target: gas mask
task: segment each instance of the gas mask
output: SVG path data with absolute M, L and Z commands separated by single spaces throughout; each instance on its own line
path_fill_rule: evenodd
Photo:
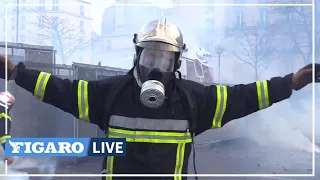
M 155 108 L 159 107 L 164 103 L 165 99 L 165 87 L 170 84 L 173 78 L 175 66 L 176 56 L 175 52 L 170 51 L 156 50 L 144 48 L 141 53 L 139 57 L 139 62 L 137 66 L 137 76 L 141 83 L 141 87 L 140 98 L 141 103 L 147 107 L 151 108 Z

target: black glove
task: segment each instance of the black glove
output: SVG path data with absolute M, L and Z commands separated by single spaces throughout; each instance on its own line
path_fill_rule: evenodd
M 12 60 L 7 59 L 7 76 L 8 80 L 13 80 L 15 76 L 16 72 L 16 68 L 17 66 L 10 61 Z M 6 75 L 5 77 L 5 66 L 6 60 L 5 62 L 5 57 L 1 56 L 0 57 L 0 77 L 1 79 L 5 79 Z
M 299 90 L 301 89 L 312 82 L 312 64 L 309 64 L 301 69 L 296 73 L 292 76 L 292 88 L 295 90 Z M 315 81 L 316 83 L 320 82 L 320 64 L 315 63 Z

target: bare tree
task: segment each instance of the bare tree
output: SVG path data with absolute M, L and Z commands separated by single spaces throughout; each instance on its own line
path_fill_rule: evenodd
M 58 54 L 61 59 L 63 64 L 66 64 L 67 61 L 74 53 L 82 51 L 90 47 L 91 43 L 90 38 L 86 37 L 83 27 L 84 25 L 78 20 L 73 21 L 75 22 L 71 22 L 66 18 L 60 18 L 56 16 L 52 16 L 48 14 L 44 11 L 40 9 L 34 10 L 33 11 L 38 14 L 38 22 L 30 22 L 33 24 L 37 25 L 41 33 L 33 34 L 36 41 L 41 44 L 49 45 L 53 45 L 56 49 Z M 34 32 L 30 32 L 31 35 Z
M 273 43 L 272 35 L 271 34 L 268 27 L 264 26 L 260 26 L 255 22 L 254 21 L 252 26 L 250 26 L 242 28 L 242 31 L 243 37 L 240 43 L 241 44 L 241 48 L 240 52 L 235 52 L 233 51 L 234 56 L 241 61 L 247 65 L 248 65 L 254 69 L 255 73 L 255 80 L 259 80 L 259 75 L 268 67 L 270 60 L 275 51 Z
M 286 48 L 282 47 L 282 53 L 288 54 L 299 55 L 303 58 L 304 63 L 307 64 L 311 62 L 312 58 L 312 7 L 298 6 L 290 6 L 286 7 L 272 7 L 271 12 L 272 17 L 277 17 L 270 27 L 273 27 L 275 35 L 279 35 L 286 38 L 290 41 L 286 44 Z M 297 4 L 310 3 L 310 0 L 287 0 L 287 3 L 293 4 Z M 283 0 L 270 0 L 270 2 L 274 4 L 279 3 L 284 4 Z M 291 63 L 287 63 L 290 65 Z

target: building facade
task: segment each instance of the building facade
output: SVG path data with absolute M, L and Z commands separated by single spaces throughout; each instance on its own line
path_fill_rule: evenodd
M 164 17 L 170 21 L 178 25 L 182 31 L 186 43 L 189 49 L 198 46 L 199 42 L 198 42 L 194 32 L 203 31 L 206 27 L 201 18 L 203 18 L 205 13 L 205 7 L 176 6 L 172 7 L 159 7 L 152 5 L 153 1 L 147 0 L 135 0 L 134 4 L 148 4 L 151 6 L 112 6 L 106 9 L 105 10 L 102 25 L 102 33 L 96 46 L 93 47 L 93 55 L 96 62 L 95 63 L 101 62 L 104 64 L 116 67 L 128 68 L 132 67 L 132 59 L 126 57 L 132 56 L 134 53 L 133 34 L 139 31 L 142 26 L 149 21 Z M 173 4 L 184 3 L 199 3 L 195 0 L 174 0 Z M 123 4 L 133 3 L 127 0 L 118 0 L 114 3 Z M 200 13 L 192 14 L 195 10 Z
M 146 22 L 161 17 L 165 17 L 179 26 L 184 36 L 184 39 L 189 49 L 194 49 L 203 48 L 213 55 L 211 59 L 208 63 L 215 68 L 214 73 L 219 73 L 217 45 L 223 46 L 224 50 L 220 57 L 222 77 L 221 81 L 233 82 L 240 77 L 246 80 L 240 80 L 235 82 L 244 83 L 249 82 L 259 79 L 268 78 L 270 75 L 264 71 L 265 67 L 273 64 L 273 68 L 278 67 L 287 68 L 288 72 L 296 71 L 295 67 L 300 67 L 305 61 L 301 59 L 291 43 L 291 45 L 285 42 L 292 41 L 285 33 L 280 33 L 274 23 L 281 25 L 278 18 L 285 18 L 285 14 L 278 14 L 274 13 L 274 8 L 270 7 L 244 6 L 175 6 L 165 9 L 157 7 L 128 7 L 115 6 L 106 9 L 105 12 L 99 46 L 94 53 L 96 63 L 101 62 L 114 67 L 130 68 L 132 65 L 132 59 L 124 57 L 130 57 L 134 52 L 133 33 L 138 31 L 141 26 Z M 255 51 L 259 51 L 258 59 L 259 63 L 257 73 L 254 68 L 249 68 L 240 59 L 248 61 L 254 61 L 252 57 L 248 57 L 245 53 L 246 49 L 245 46 L 258 46 Z M 245 4 L 272 3 L 272 0 L 207 0 L 200 3 L 213 4 Z M 195 4 L 200 2 L 193 0 L 175 0 L 171 3 L 178 4 Z M 250 40 L 254 38 L 255 30 L 257 38 L 256 45 L 248 45 Z M 290 63 L 286 62 L 287 59 L 295 59 L 295 63 L 290 68 Z M 151 4 L 151 1 L 144 0 L 140 2 L 139 0 L 133 3 L 147 3 Z M 252 74 L 244 75 L 240 72 L 252 70 Z M 120 0 L 115 2 L 124 4 L 130 1 Z M 251 49 L 250 56 L 254 56 L 254 50 Z M 308 17 L 311 22 L 311 11 Z M 303 35 L 307 32 L 302 32 L 297 34 Z M 319 8 L 315 8 L 319 14 Z M 250 38 L 246 38 L 245 32 Z M 230 71 L 234 73 L 222 73 Z M 310 23 L 305 25 L 311 27 Z M 286 50 L 281 49 L 286 46 Z M 272 59 L 277 59 L 277 63 Z M 310 52 L 303 52 L 309 54 L 310 56 Z M 292 24 L 292 26 L 300 26 Z
M 217 32 L 218 38 L 205 45 L 206 49 L 211 53 L 217 55 L 213 59 L 218 59 L 218 55 L 216 51 L 217 43 L 225 48 L 221 56 L 221 63 L 222 81 L 227 82 L 232 81 L 236 83 L 249 83 L 256 80 L 269 78 L 275 75 L 282 75 L 286 73 L 298 71 L 298 68 L 311 61 L 311 56 L 312 38 L 311 34 L 312 30 L 312 16 L 311 7 L 295 7 L 296 13 L 292 7 L 235 6 L 230 6 L 226 7 L 216 7 L 220 12 L 214 16 L 224 19 L 215 25 L 215 31 L 223 28 L 223 33 Z M 224 2 L 220 1 L 214 3 L 251 4 L 274 3 L 277 1 L 267 0 L 224 0 Z M 316 1 L 316 14 L 319 14 L 319 5 Z M 289 2 L 301 3 L 303 1 L 297 1 L 293 0 Z M 218 67 L 218 60 L 212 66 Z M 300 12 L 303 17 L 299 17 L 296 12 Z M 316 23 L 316 29 L 319 29 L 319 23 Z M 208 7 L 208 12 L 210 12 L 211 7 Z M 304 3 L 311 3 L 309 0 Z M 318 37 L 315 42 L 319 41 Z
M 1 18 L 0 29 L 2 36 L 0 37 L 0 41 L 5 41 L 17 43 L 25 43 L 35 45 L 41 45 L 54 46 L 57 51 L 57 63 L 68 64 L 75 62 L 90 63 L 90 57 L 91 53 L 90 48 L 90 40 L 92 31 L 91 27 L 91 5 L 90 1 L 78 0 L 0 0 L 0 14 L 4 14 Z M 7 4 L 7 17 L 5 14 L 5 7 Z M 63 6 L 60 4 L 68 4 L 67 6 Z M 7 28 L 7 36 L 5 35 Z
M 102 23 L 101 36 L 96 38 L 98 39 L 94 44 L 92 50 L 92 56 L 94 60 L 94 65 L 100 62 L 104 65 L 108 65 L 108 66 L 128 69 L 132 68 L 133 60 L 134 59 L 126 58 L 134 54 L 134 50 L 133 37 L 134 33 L 138 32 L 142 25 L 151 20 L 159 17 L 162 11 L 159 8 L 155 7 L 146 6 L 142 7 L 134 6 L 112 6 L 105 9 Z M 133 2 L 126 0 L 116 0 L 115 3 L 120 4 L 128 4 Z M 151 1 L 143 0 L 138 0 L 134 3 L 151 4 Z

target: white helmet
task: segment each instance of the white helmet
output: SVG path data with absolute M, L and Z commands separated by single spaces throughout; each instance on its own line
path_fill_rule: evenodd
M 6 92 L 0 92 L 0 106 L 7 108 L 8 110 L 11 109 L 14 104 L 15 100 L 14 96 L 9 92 L 8 91 Z

